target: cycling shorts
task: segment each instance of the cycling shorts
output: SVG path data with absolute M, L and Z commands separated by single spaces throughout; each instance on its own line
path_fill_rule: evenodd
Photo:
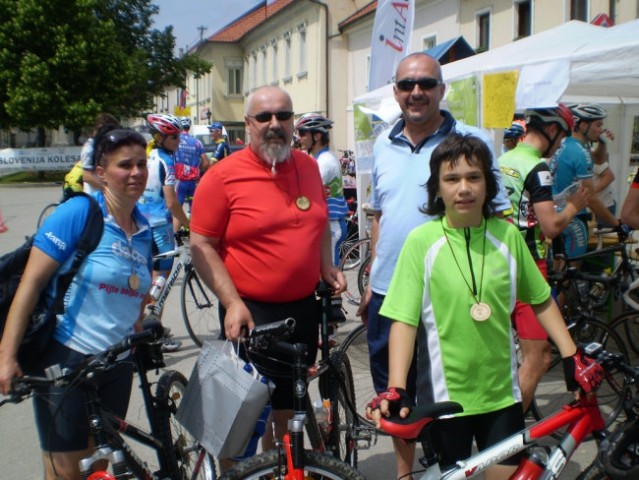
M 50 387 L 37 387 L 33 399 L 35 419 L 42 450 L 52 452 L 69 452 L 87 449 L 90 432 L 84 391 L 79 386 L 67 387 Z M 99 399 L 102 407 L 120 417 L 125 418 L 129 402 L 133 377 L 133 363 L 124 361 L 118 363 L 106 371 L 96 373 L 93 381 L 97 382 Z M 53 340 L 44 354 L 42 364 L 47 366 L 56 364 L 73 369 L 87 357 Z M 44 375 L 44 370 L 35 374 L 39 376 Z
M 190 207 L 192 204 L 193 198 L 198 181 L 196 180 L 179 180 L 177 184 L 176 191 L 179 204 L 183 205 L 186 201 Z
M 369 347 L 370 367 L 375 391 L 379 394 L 388 389 L 388 372 L 389 368 L 388 361 L 388 345 L 390 330 L 393 321 L 387 317 L 378 314 L 384 299 L 386 296 L 373 292 L 368 309 L 367 339 Z M 416 359 L 417 355 L 415 353 L 410 367 L 407 381 L 406 390 L 411 398 L 416 398 Z
M 517 300 L 514 311 L 511 315 L 511 321 L 520 339 L 531 340 L 548 340 L 548 334 L 539 322 L 532 308 L 529 304 L 524 303 Z M 536 259 L 537 265 L 543 276 L 547 279 L 547 265 L 546 260 Z
M 318 346 L 319 325 L 321 321 L 321 305 L 314 294 L 300 300 L 283 303 L 270 303 L 244 299 L 243 300 L 250 312 L 256 326 L 272 323 L 291 317 L 296 320 L 294 333 L 287 341 L 291 343 L 305 343 L 308 347 L 307 365 L 310 365 L 315 362 Z M 260 373 L 272 380 L 276 387 L 271 394 L 271 405 L 273 410 L 289 410 L 294 408 L 293 394 L 292 361 L 290 356 L 272 352 L 268 352 L 268 358 L 255 356 L 251 358 Z M 220 307 L 220 318 L 223 319 L 226 311 Z M 245 352 L 241 352 L 241 356 L 246 359 Z
M 524 416 L 521 402 L 493 412 L 438 420 L 433 427 L 432 434 L 433 444 L 436 451 L 440 452 L 440 463 L 443 472 L 448 467 L 454 466 L 455 462 L 469 458 L 472 452 L 473 438 L 477 445 L 478 450 L 482 451 L 516 433 L 525 428 Z M 504 460 L 499 464 L 513 466 L 519 464 L 523 454 L 521 452 Z
M 576 256 L 585 254 L 587 250 L 589 234 L 588 221 L 588 215 L 579 215 L 573 218 L 562 234 L 564 250 L 565 255 L 569 258 Z
M 173 228 L 172 224 L 167 224 L 151 227 L 153 236 L 153 255 L 155 255 L 172 251 L 175 247 Z M 154 260 L 153 265 L 153 271 L 159 271 L 166 272 L 170 271 L 173 265 L 174 258 L 167 258 L 169 259 Z

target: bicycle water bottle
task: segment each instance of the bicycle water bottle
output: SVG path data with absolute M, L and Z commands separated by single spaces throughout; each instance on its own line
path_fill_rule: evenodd
M 166 278 L 162 276 L 158 276 L 153 282 L 151 288 L 149 292 L 150 297 L 156 302 L 159 298 L 161 293 L 166 283 Z
M 328 399 L 320 400 L 318 399 L 313 401 L 313 409 L 316 420 L 321 432 L 324 439 L 328 439 L 328 436 L 330 428 L 329 424 L 330 422 L 330 400 Z
M 525 458 L 523 458 L 514 474 L 509 478 L 512 480 L 520 480 L 533 478 L 537 478 L 544 470 L 548 462 L 548 453 L 546 449 L 542 447 L 530 447 Z
M 271 406 L 267 404 L 256 423 L 254 432 L 243 454 L 238 456 L 232 457 L 232 460 L 239 461 L 249 458 L 255 455 L 257 451 L 258 443 L 259 439 L 263 436 L 266 431 L 268 418 L 271 410 Z

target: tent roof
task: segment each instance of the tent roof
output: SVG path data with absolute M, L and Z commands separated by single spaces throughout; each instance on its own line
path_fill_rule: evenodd
M 457 60 L 463 59 L 476 54 L 475 50 L 470 46 L 463 36 L 458 36 L 424 51 L 427 54 L 437 59 L 441 65 L 444 65 Z
M 569 83 L 564 95 L 571 96 L 584 96 L 594 101 L 639 102 L 639 19 L 608 28 L 596 26 L 578 21 L 572 21 L 552 29 L 525 38 L 512 43 L 456 62 L 449 63 L 442 68 L 444 79 L 448 82 L 475 74 L 519 69 L 524 66 L 544 63 L 556 60 L 569 63 Z

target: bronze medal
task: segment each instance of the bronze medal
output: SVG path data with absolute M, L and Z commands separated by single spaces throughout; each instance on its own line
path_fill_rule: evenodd
M 490 307 L 486 303 L 480 302 L 473 305 L 470 310 L 470 314 L 474 321 L 484 321 L 490 318 L 492 312 Z
M 128 283 L 129 287 L 133 290 L 138 290 L 140 286 L 140 279 L 138 275 L 134 273 L 133 273 L 129 276 L 128 281 Z
M 308 210 L 310 208 L 311 204 L 309 198 L 303 195 L 301 195 L 297 197 L 296 201 L 296 205 L 299 210 L 304 211 Z

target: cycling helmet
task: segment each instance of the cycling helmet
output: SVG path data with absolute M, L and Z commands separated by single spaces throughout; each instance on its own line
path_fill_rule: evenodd
M 609 478 L 616 480 L 627 480 L 639 478 L 639 458 L 637 455 L 637 444 L 639 441 L 639 421 L 635 420 L 631 420 L 624 423 L 615 428 L 612 434 L 601 443 L 600 453 L 598 460 L 602 463 Z
M 526 120 L 526 124 L 536 121 L 544 125 L 546 124 L 555 123 L 559 124 L 562 129 L 569 134 L 571 134 L 574 128 L 574 122 L 573 115 L 568 107 L 560 102 L 557 107 L 547 108 L 536 108 L 526 109 L 524 113 Z
M 510 128 L 504 130 L 504 139 L 512 139 L 517 140 L 522 137 L 525 133 L 525 129 L 521 124 L 517 122 L 513 122 Z
M 173 115 L 165 114 L 151 114 L 147 116 L 147 120 L 149 127 L 150 133 L 159 133 L 165 135 L 169 135 L 180 134 L 182 130 L 182 125 L 179 119 Z
M 318 132 L 326 134 L 332 127 L 333 121 L 328 119 L 320 114 L 316 113 L 306 113 L 299 118 L 295 125 L 295 129 L 301 132 Z
M 576 121 L 585 121 L 590 122 L 592 121 L 605 119 L 607 116 L 607 112 L 600 105 L 593 103 L 581 103 L 577 104 L 573 104 L 569 106 L 573 116 L 576 118 Z
M 180 122 L 181 125 L 184 130 L 190 129 L 191 125 L 191 121 L 189 117 L 185 116 L 183 116 L 179 118 Z

